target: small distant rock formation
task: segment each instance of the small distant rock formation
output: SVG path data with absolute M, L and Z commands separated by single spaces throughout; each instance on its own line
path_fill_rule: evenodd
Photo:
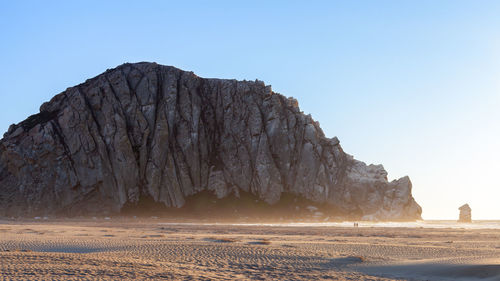
M 41 106 L 40 112 L 11 127 L 0 142 L 0 216 L 91 215 L 120 213 L 133 207 L 158 204 L 171 209 L 188 208 L 193 198 L 203 193 L 211 193 L 216 199 L 233 198 L 235 202 L 243 202 L 245 198 L 275 206 L 281 203 L 292 206 L 284 198 L 302 198 L 324 208 L 310 211 L 314 216 L 326 215 L 365 220 L 421 220 L 421 208 L 411 195 L 412 184 L 408 176 L 389 182 L 383 165 L 367 165 L 344 152 L 337 138 L 327 138 L 318 123 L 299 109 L 297 100 L 280 95 L 262 82 L 202 78 L 174 67 L 148 63 L 123 64 L 64 92 Z M 201 202 L 205 207 L 212 199 Z
M 460 211 L 458 223 L 459 222 L 471 223 L 472 222 L 471 215 L 471 209 L 469 205 L 467 204 L 465 204 L 460 207 L 459 208 Z

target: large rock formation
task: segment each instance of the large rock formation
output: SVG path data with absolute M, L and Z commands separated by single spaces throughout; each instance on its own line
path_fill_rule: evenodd
M 271 87 L 259 82 L 199 78 L 194 73 L 152 63 L 123 64 L 79 85 L 68 89 L 41 106 L 39 113 L 16 125 L 11 126 L 0 142 L 0 215 L 28 216 L 38 214 L 59 214 L 66 215 L 100 213 L 117 213 L 127 204 L 136 204 L 144 198 L 172 207 L 182 207 L 189 197 L 202 191 L 214 193 L 218 198 L 250 194 L 270 204 L 277 203 L 285 193 L 329 206 L 337 214 L 359 219 L 388 220 L 409 220 L 420 219 L 421 209 L 411 195 L 411 183 L 408 176 L 388 183 L 386 170 L 380 165 L 366 165 L 343 152 L 337 138 L 326 138 L 318 123 L 300 111 L 296 100 L 272 92 Z

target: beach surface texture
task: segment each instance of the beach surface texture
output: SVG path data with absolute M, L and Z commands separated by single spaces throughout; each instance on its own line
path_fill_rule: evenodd
M 54 220 L 41 218 L 37 220 L 0 220 L 0 280 L 221 280 L 443 280 L 500 280 L 500 230 L 487 227 L 463 228 L 458 225 L 451 227 L 439 225 L 432 227 L 379 226 L 360 223 L 358 228 L 347 223 L 335 225 L 313 224 L 247 224 L 179 223 L 157 219 L 95 218 L 91 219 Z

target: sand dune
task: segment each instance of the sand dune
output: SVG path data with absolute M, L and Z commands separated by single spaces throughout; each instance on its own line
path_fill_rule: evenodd
M 0 271 L 2 280 L 154 280 L 169 279 L 192 280 L 206 279 L 227 280 L 299 280 L 303 279 L 372 280 L 500 280 L 500 229 L 453 229 L 320 227 L 233 225 L 159 224 L 160 220 L 82 220 L 35 221 L 0 221 Z

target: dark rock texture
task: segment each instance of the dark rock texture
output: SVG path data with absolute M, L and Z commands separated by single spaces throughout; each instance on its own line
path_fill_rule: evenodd
M 337 138 L 326 138 L 318 123 L 300 111 L 296 100 L 272 92 L 271 87 L 259 82 L 199 78 L 194 73 L 152 63 L 134 63 L 121 65 L 79 85 L 68 89 L 40 107 L 40 112 L 17 125 L 12 125 L 0 143 L 0 215 L 30 216 L 36 214 L 55 214 L 64 215 L 118 213 L 125 204 L 135 204 L 142 198 L 146 197 L 170 207 L 182 207 L 189 197 L 203 191 L 210 191 L 218 197 L 239 196 L 240 192 L 252 194 L 270 204 L 278 203 L 283 192 L 329 206 L 339 214 L 361 219 L 388 220 L 409 220 L 420 219 L 421 209 L 411 195 L 411 183 L 408 176 L 392 182 L 387 182 L 387 173 L 381 165 L 366 165 L 343 152 Z

